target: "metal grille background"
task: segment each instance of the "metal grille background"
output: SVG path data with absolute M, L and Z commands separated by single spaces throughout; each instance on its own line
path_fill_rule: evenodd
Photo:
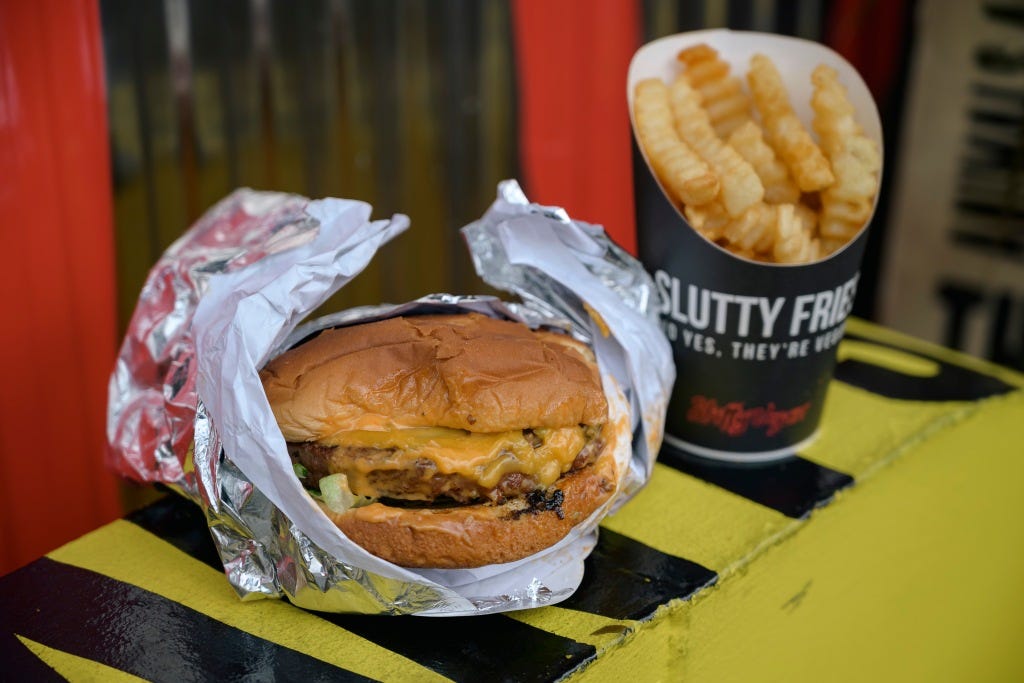
M 118 263 L 119 318 L 125 326 L 148 269 L 171 242 L 212 203 L 238 186 L 297 192 L 311 197 L 338 196 L 370 201 L 379 217 L 401 212 L 410 214 L 414 229 L 384 249 L 368 270 L 325 306 L 330 309 L 366 303 L 405 300 L 434 291 L 481 292 L 456 230 L 488 207 L 499 179 L 517 176 L 515 67 L 510 1 L 491 0 L 101 0 L 108 89 Z M 820 38 L 825 0 L 704 0 L 635 0 L 641 3 L 644 30 L 637 43 L 681 30 L 720 26 L 764 30 Z

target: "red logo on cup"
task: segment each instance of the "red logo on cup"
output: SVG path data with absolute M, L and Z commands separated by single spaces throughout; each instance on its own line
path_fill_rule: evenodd
M 808 402 L 789 409 L 778 409 L 772 401 L 766 405 L 748 408 L 741 402 L 729 402 L 721 406 L 716 399 L 698 395 L 692 397 L 686 416 L 687 421 L 696 424 L 714 426 L 720 431 L 730 436 L 739 436 L 744 434 L 751 428 L 764 428 L 766 436 L 773 436 L 785 428 L 801 422 L 805 417 L 810 406 Z

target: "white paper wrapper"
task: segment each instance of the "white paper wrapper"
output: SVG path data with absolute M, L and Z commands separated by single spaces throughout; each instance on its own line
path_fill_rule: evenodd
M 300 606 L 326 611 L 434 615 L 482 614 L 549 604 L 568 597 L 581 582 L 584 559 L 596 543 L 596 528 L 602 517 L 645 483 L 661 438 L 664 411 L 674 374 L 669 350 L 652 317 L 636 311 L 650 302 L 654 287 L 636 261 L 612 247 L 599 229 L 576 224 L 526 202 L 514 182 L 501 185 L 504 195 L 484 218 L 465 230 L 482 276 L 525 296 L 525 305 L 505 304 L 495 298 L 433 295 L 409 304 L 355 309 L 295 329 L 296 324 L 364 268 L 380 244 L 405 228 L 405 219 L 368 223 L 369 206 L 340 200 L 311 201 L 305 212 L 320 225 L 315 239 L 239 270 L 210 276 L 191 318 L 190 335 L 194 340 L 195 384 L 198 395 L 192 462 L 183 462 L 184 481 L 167 481 L 203 504 L 229 580 L 242 597 L 285 596 Z M 632 445 L 624 438 L 615 452 L 625 476 L 616 496 L 554 547 L 518 562 L 469 570 L 407 570 L 372 556 L 340 533 L 301 487 L 258 377 L 258 369 L 277 352 L 316 329 L 377 317 L 467 309 L 538 325 L 570 326 L 576 337 L 593 340 L 613 414 L 634 427 Z M 495 270 L 531 274 L 515 286 L 491 277 Z M 609 323 L 610 337 L 604 337 L 585 311 L 584 303 Z M 529 256 L 544 251 L 543 260 Z

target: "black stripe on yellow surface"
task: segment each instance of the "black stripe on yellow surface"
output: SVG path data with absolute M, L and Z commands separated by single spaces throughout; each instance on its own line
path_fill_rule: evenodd
M 640 542 L 602 527 L 598 545 L 587 560 L 583 581 L 577 592 L 559 606 L 612 618 L 641 620 L 651 617 L 658 607 L 674 599 L 685 599 L 717 580 L 717 573 L 697 563 L 661 552 Z
M 885 397 L 902 400 L 927 401 L 972 401 L 1008 393 L 1017 388 L 998 378 L 947 362 L 940 357 L 917 350 L 912 350 L 848 332 L 844 338 L 893 349 L 905 354 L 917 355 L 936 364 L 939 372 L 931 376 L 918 376 L 901 373 L 893 369 L 850 358 L 845 359 L 837 363 L 834 374 L 835 379 Z
M 62 682 L 66 680 L 41 660 L 22 643 L 10 630 L 3 628 L 0 632 L 0 681 L 30 681 L 37 683 Z M 7 610 L 6 605 L 0 601 L 0 613 Z
M 170 494 L 153 503 L 130 514 L 126 519 L 164 540 L 188 555 L 222 572 L 223 566 L 213 541 L 203 512 L 197 505 L 175 494 Z
M 459 682 L 520 681 L 547 681 L 559 679 L 596 656 L 596 649 L 592 646 L 542 630 L 503 615 L 493 615 L 445 618 L 441 620 L 424 618 L 322 614 L 323 618 L 408 658 L 436 672 Z
M 710 460 L 665 444 L 659 453 L 658 462 L 775 510 L 792 518 L 803 518 L 816 508 L 824 505 L 840 490 L 854 483 L 854 479 L 849 475 L 796 456 L 768 463 L 730 463 Z
M 18 680 L 34 680 L 34 669 L 23 673 L 12 669 L 8 662 L 24 660 L 23 645 L 12 637 L 16 634 L 58 650 L 92 660 L 151 681 L 223 681 L 248 680 L 315 681 L 371 681 L 362 676 L 234 628 L 159 595 L 91 571 L 43 558 L 0 579 L 0 661 L 5 663 L 2 674 Z
M 651 615 L 658 606 L 672 599 L 685 598 L 716 580 L 716 573 L 692 561 L 666 554 L 628 537 L 610 530 L 602 529 L 597 547 L 587 560 L 583 583 L 574 596 L 559 605 L 615 619 L 642 619 Z M 187 554 L 219 570 L 222 566 L 208 532 L 203 515 L 198 507 L 173 494 L 129 515 L 128 520 L 159 536 Z
M 556 679 L 567 674 L 596 655 L 595 647 L 530 626 L 503 615 L 447 618 L 443 620 L 409 617 L 313 614 L 456 681 L 542 681 Z M 201 511 L 192 503 L 175 495 L 170 495 L 129 516 L 128 520 L 165 540 L 187 554 L 221 571 L 221 565 Z

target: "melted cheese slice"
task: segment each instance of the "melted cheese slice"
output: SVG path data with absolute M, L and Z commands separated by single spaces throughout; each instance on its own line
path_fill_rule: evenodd
M 410 469 L 416 471 L 416 460 L 427 459 L 436 465 L 438 473 L 461 475 L 487 488 L 494 488 L 505 474 L 519 473 L 533 477 L 543 487 L 552 484 L 568 469 L 587 441 L 582 427 L 563 428 L 533 430 L 542 443 L 537 447 L 533 446 L 521 430 L 493 433 L 474 433 L 450 428 L 416 428 L 387 431 L 352 431 L 340 432 L 324 442 L 328 445 L 382 449 L 396 449 L 393 453 L 383 456 L 378 452 L 371 458 L 345 458 L 351 462 L 352 471 L 347 472 L 354 491 L 362 495 L 376 495 L 365 476 L 369 471 Z

